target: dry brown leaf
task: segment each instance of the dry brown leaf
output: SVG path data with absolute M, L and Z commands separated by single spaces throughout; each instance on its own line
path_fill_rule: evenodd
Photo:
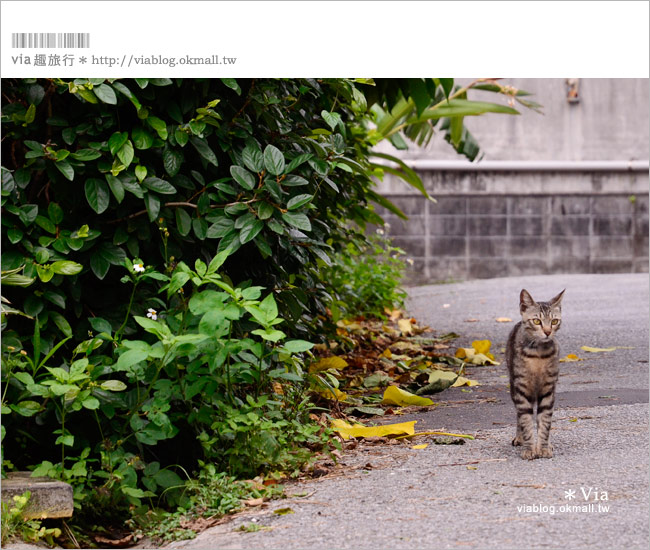
M 400 331 L 404 334 L 411 334 L 413 330 L 413 327 L 410 319 L 400 319 L 398 322 L 398 326 Z
M 474 318 L 470 318 L 468 319 L 467 319 L 463 322 L 471 323 L 478 322 L 479 320 Z

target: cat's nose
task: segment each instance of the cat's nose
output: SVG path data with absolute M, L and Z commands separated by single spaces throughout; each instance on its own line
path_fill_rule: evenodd
M 552 331 L 549 327 L 549 329 L 544 328 L 543 330 L 544 334 L 548 337 L 551 333 Z

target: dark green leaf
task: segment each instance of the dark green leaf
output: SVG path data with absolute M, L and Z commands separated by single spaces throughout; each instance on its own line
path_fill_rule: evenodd
M 235 181 L 240 184 L 243 188 L 248 190 L 252 190 L 255 186 L 256 181 L 254 176 L 244 168 L 237 166 L 230 166 L 230 172 Z
M 74 178 L 74 170 L 72 166 L 66 161 L 55 162 L 56 167 L 68 180 L 72 181 Z
M 303 206 L 311 201 L 314 197 L 310 194 L 302 194 L 291 198 L 287 204 L 287 210 L 295 210 Z
M 190 137 L 190 141 L 200 155 L 209 162 L 215 166 L 218 166 L 217 158 L 215 154 L 210 147 L 205 139 L 194 136 Z
M 157 195 L 151 192 L 147 192 L 144 196 L 144 200 L 146 209 L 148 214 L 149 221 L 154 222 L 157 218 L 160 211 L 161 204 L 160 199 Z
M 298 213 L 288 212 L 281 215 L 286 223 L 303 231 L 311 231 L 311 224 L 309 218 L 304 214 Z
M 160 487 L 164 488 L 179 487 L 183 487 L 184 483 L 182 479 L 176 473 L 172 471 L 167 469 L 163 469 L 158 471 L 153 477 L 156 482 Z
M 214 223 L 208 228 L 207 233 L 207 238 L 221 238 L 223 237 L 234 229 L 234 222 L 231 218 L 224 217 L 223 218 Z
M 102 102 L 113 105 L 117 104 L 117 98 L 115 93 L 113 89 L 109 85 L 105 84 L 101 84 L 101 85 L 94 87 L 93 90 L 95 94 Z
M 36 216 L 35 223 L 41 227 L 46 231 L 52 234 L 56 234 L 56 227 L 54 223 L 48 218 L 41 216 Z
M 132 161 L 134 157 L 134 150 L 132 142 L 129 139 L 120 149 L 117 153 L 117 156 L 124 165 L 126 167 L 128 167 Z
M 241 91 L 240 87 L 237 82 L 236 79 L 230 78 L 222 78 L 220 79 L 223 84 L 229 88 L 233 89 L 237 94 L 237 95 L 241 95 Z
M 7 236 L 11 244 L 17 244 L 21 240 L 23 236 L 23 232 L 20 229 L 14 228 L 7 230 Z
M 116 132 L 111 135 L 108 141 L 109 149 L 112 155 L 116 155 L 116 154 L 124 145 L 128 140 L 128 132 Z
M 338 124 L 342 121 L 340 114 L 336 113 L 331 113 L 325 110 L 321 111 L 321 115 L 330 128 L 334 130 Z
M 147 177 L 142 183 L 143 186 L 153 191 L 163 194 L 176 194 L 176 189 L 168 182 L 159 178 L 153 177 Z
M 177 143 L 182 147 L 184 147 L 187 143 L 189 139 L 189 135 L 185 132 L 181 131 L 180 127 L 175 129 L 174 138 L 175 138 Z
M 125 252 L 119 247 L 115 245 L 110 243 L 105 242 L 100 245 L 98 251 L 102 257 L 111 264 L 120 266 L 123 265 L 126 258 Z
M 101 153 L 93 149 L 85 148 L 87 149 L 81 149 L 77 151 L 70 154 L 70 156 L 76 160 L 85 161 L 83 162 L 94 160 L 101 157 Z
M 274 207 L 270 204 L 266 202 L 260 202 L 258 205 L 258 215 L 259 219 L 263 220 L 267 219 L 271 217 L 274 211 Z
M 264 164 L 267 171 L 268 172 L 273 175 L 280 175 L 284 172 L 285 164 L 284 156 L 279 149 L 270 144 L 265 147 L 263 156 Z
M 49 314 L 50 318 L 64 335 L 64 336 L 68 337 L 72 337 L 72 330 L 70 325 L 66 319 L 59 313 L 55 311 L 50 311 Z
M 255 238 L 265 225 L 260 219 L 254 219 L 242 227 L 240 231 L 239 237 L 241 244 L 245 244 Z
M 203 218 L 194 218 L 192 221 L 192 226 L 194 233 L 199 240 L 203 240 L 206 238 L 208 227 L 207 221 Z
M 184 209 L 180 208 L 176 208 L 175 213 L 176 222 L 179 233 L 183 236 L 187 236 L 190 233 L 192 221 L 190 216 Z
M 106 179 L 110 188 L 118 203 L 121 203 L 124 198 L 125 194 L 125 190 L 123 185 L 120 179 L 110 174 L 106 174 Z
M 291 173 L 296 168 L 313 157 L 312 153 L 304 153 L 299 155 L 290 162 L 286 169 L 286 173 Z
M 65 275 L 74 275 L 80 273 L 84 267 L 82 265 L 76 262 L 67 260 L 60 260 L 52 263 L 50 267 L 53 272 L 58 274 Z
M 94 178 L 86 180 L 85 187 L 85 193 L 88 203 L 97 214 L 103 213 L 109 207 L 110 197 L 108 187 L 106 182 Z
M 454 83 L 454 79 L 452 78 L 440 78 L 439 80 L 444 92 L 446 98 L 447 97 L 448 98 L 453 89 Z
M 91 269 L 97 278 L 101 280 L 104 278 L 110 268 L 109 262 L 104 259 L 98 252 L 93 252 L 90 257 L 90 265 Z
M 38 206 L 31 204 L 27 204 L 19 208 L 18 215 L 22 222 L 27 226 L 31 225 L 37 217 L 38 213 Z
M 263 155 L 261 151 L 257 146 L 246 146 L 242 152 L 242 159 L 246 167 L 252 171 L 256 173 L 261 172 L 264 168 L 264 162 Z
M 144 192 L 142 188 L 138 183 L 127 178 L 120 180 L 124 188 L 134 195 L 138 198 L 142 199 L 144 196 Z
M 63 221 L 64 216 L 63 211 L 59 205 L 59 204 L 53 202 L 48 205 L 48 216 L 53 223 L 57 225 Z
M 95 332 L 100 333 L 104 332 L 110 335 L 112 332 L 112 327 L 110 323 L 106 320 L 100 317 L 90 317 L 88 320 L 90 324 Z
M 217 252 L 220 253 L 229 249 L 231 249 L 232 253 L 239 249 L 241 245 L 239 238 L 239 232 L 233 228 L 230 232 L 223 236 L 219 242 L 218 248 Z
M 9 406 L 13 411 L 22 416 L 28 417 L 32 416 L 40 411 L 41 406 L 38 402 L 31 400 L 25 400 L 14 404 L 10 404 Z
M 155 86 L 163 87 L 164 86 L 168 86 L 172 84 L 172 80 L 168 78 L 150 78 L 152 79 L 148 79 L 149 83 L 150 83 Z
M 169 149 L 163 152 L 163 163 L 165 170 L 170 177 L 174 177 L 179 171 L 182 163 L 184 159 L 182 152 Z
M 164 121 L 154 116 L 149 116 L 146 120 L 149 125 L 156 131 L 161 139 L 166 140 L 168 135 L 167 127 Z
M 307 185 L 310 183 L 305 178 L 296 175 L 290 174 L 283 180 L 282 184 L 289 187 L 294 187 Z
M 131 131 L 133 142 L 136 148 L 140 150 L 144 150 L 149 148 L 153 145 L 154 137 L 145 129 L 141 127 L 136 127 Z

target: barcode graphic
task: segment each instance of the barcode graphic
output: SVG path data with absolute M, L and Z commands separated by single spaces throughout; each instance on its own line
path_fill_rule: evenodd
M 12 33 L 12 48 L 90 48 L 90 33 Z

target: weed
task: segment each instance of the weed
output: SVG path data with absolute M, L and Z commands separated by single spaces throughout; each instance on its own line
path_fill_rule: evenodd
M 2 502 L 1 507 L 1 542 L 3 547 L 9 541 L 15 539 L 36 542 L 43 540 L 51 546 L 54 546 L 53 539 L 61 535 L 61 530 L 57 528 L 47 528 L 41 525 L 41 521 L 37 519 L 26 519 L 25 512 L 32 494 L 27 490 L 24 494 L 13 496 L 13 505 L 7 502 Z

